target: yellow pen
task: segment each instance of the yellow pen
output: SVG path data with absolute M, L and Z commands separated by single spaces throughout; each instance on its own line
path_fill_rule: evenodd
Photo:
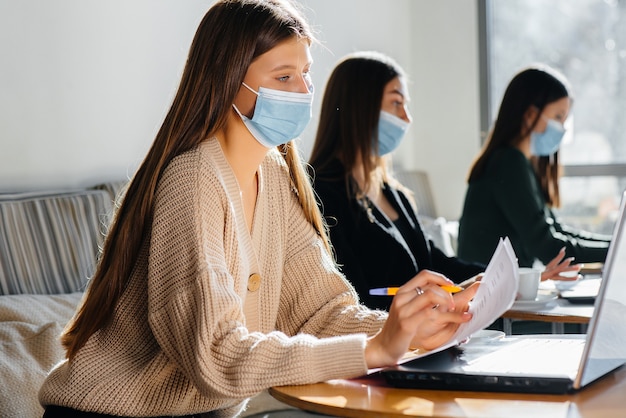
M 392 296 L 396 294 L 399 288 L 397 287 L 388 287 L 384 288 L 378 288 L 370 289 L 369 292 L 370 295 L 381 296 Z M 444 290 L 450 293 L 456 293 L 464 289 L 460 287 L 455 285 L 441 285 L 440 287 Z

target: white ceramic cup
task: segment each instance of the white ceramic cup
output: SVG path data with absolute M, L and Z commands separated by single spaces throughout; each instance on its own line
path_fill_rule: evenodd
M 518 285 L 517 300 L 527 300 L 525 301 L 535 300 L 537 297 L 538 288 L 541 280 L 541 271 L 537 269 L 529 268 L 525 268 L 523 267 L 518 269 Z

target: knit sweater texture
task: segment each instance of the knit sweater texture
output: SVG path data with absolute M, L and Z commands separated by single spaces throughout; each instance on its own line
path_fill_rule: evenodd
M 272 386 L 311 383 L 336 378 L 356 377 L 367 372 L 364 356 L 365 338 L 379 331 L 386 317 L 384 312 L 369 310 L 359 304 L 355 291 L 338 271 L 311 224 L 305 218 L 291 182 L 286 163 L 277 150 L 270 150 L 258 170 L 259 188 L 251 233 L 246 223 L 238 183 L 216 139 L 209 139 L 196 148 L 173 159 L 164 172 L 157 188 L 152 227 L 144 242 L 127 286 L 115 310 L 112 323 L 92 336 L 71 362 L 63 361 L 52 370 L 39 392 L 40 402 L 113 415 L 141 417 L 203 413 L 208 417 L 236 416 L 245 406 L 246 399 Z M 252 273 L 259 273 L 262 281 L 257 291 L 248 290 L 248 280 Z

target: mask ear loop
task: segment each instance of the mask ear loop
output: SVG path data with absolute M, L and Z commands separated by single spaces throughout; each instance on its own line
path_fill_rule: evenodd
M 246 118 L 248 117 L 246 117 L 242 114 L 234 103 L 233 102 L 232 106 L 236 112 L 242 120 L 246 120 L 244 118 L 248 119 Z
M 240 112 L 236 105 L 233 103 L 232 105 L 235 110 L 242 120 L 249 120 L 249 118 L 248 118 Z M 260 96 L 260 94 L 254 90 L 244 82 L 242 80 L 242 85 L 255 94 L 255 95 Z
M 532 120 L 533 121 L 529 121 L 530 117 L 527 117 L 527 113 L 530 109 L 530 106 L 524 113 L 523 119 L 525 131 L 525 135 L 529 135 L 533 132 L 535 127 L 536 127 L 537 123 L 543 116 L 539 107 L 535 105 L 531 105 L 535 110 L 536 114 Z
M 242 80 L 242 85 L 248 89 L 256 95 L 259 96 L 260 94 L 249 86 L 244 82 Z

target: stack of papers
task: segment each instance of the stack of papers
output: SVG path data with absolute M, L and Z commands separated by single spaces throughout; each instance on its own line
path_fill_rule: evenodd
M 469 307 L 469 312 L 473 314 L 472 319 L 468 322 L 460 325 L 456 332 L 449 341 L 438 348 L 430 351 L 418 350 L 409 353 L 401 360 L 399 364 L 441 351 L 465 341 L 474 333 L 483 329 L 491 324 L 509 309 L 514 303 L 517 293 L 518 283 L 517 279 L 518 273 L 518 264 L 516 256 L 510 242 L 508 238 L 501 239 L 489 263 L 481 280 L 480 285 Z

